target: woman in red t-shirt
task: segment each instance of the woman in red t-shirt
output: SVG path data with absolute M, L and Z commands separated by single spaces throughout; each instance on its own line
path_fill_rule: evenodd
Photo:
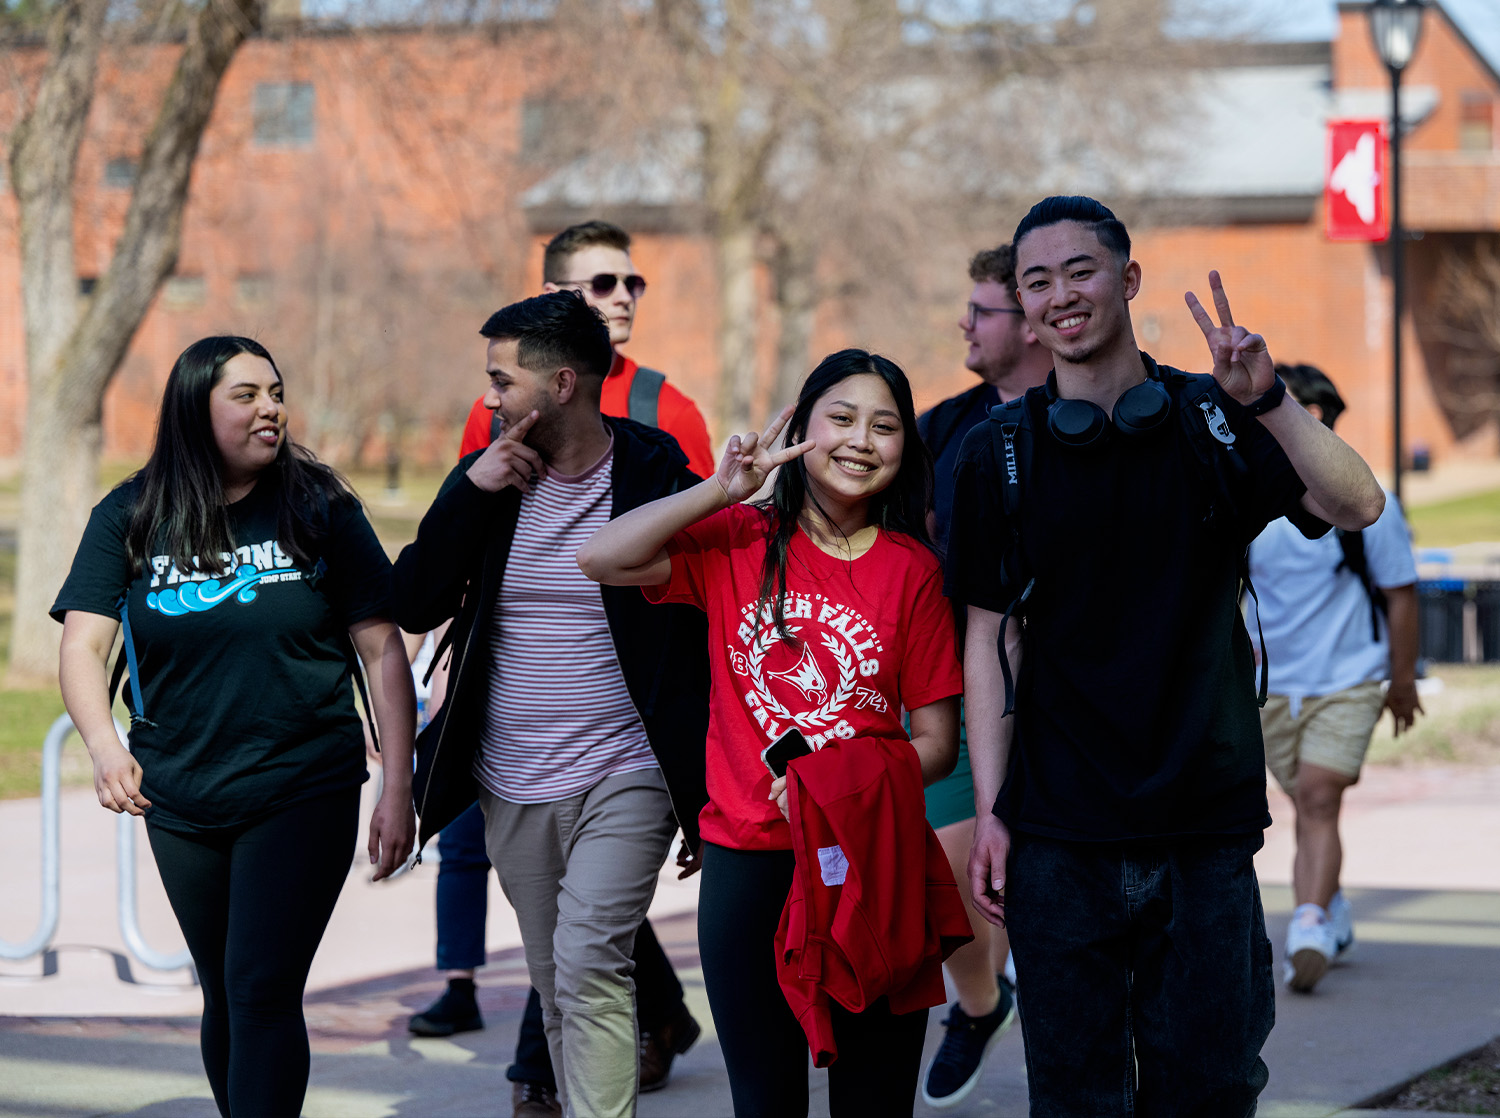
M 951 609 L 942 594 L 942 567 L 928 544 L 925 520 L 932 488 L 932 461 L 917 433 L 909 382 L 898 366 L 884 358 L 851 348 L 829 356 L 811 373 L 798 399 L 761 434 L 732 437 L 714 478 L 627 513 L 599 530 L 577 556 L 584 573 L 605 584 L 642 586 L 651 600 L 689 602 L 705 610 L 709 620 L 712 702 L 707 744 L 708 803 L 700 818 L 704 843 L 698 934 L 705 982 L 739 1118 L 805 1115 L 808 1103 L 808 1043 L 777 982 L 772 941 L 793 877 L 792 839 L 785 813 L 785 778 L 773 782 L 759 756 L 768 743 L 795 726 L 815 748 L 836 740 L 878 736 L 911 741 L 927 784 L 945 776 L 956 760 L 958 697 L 962 688 Z M 927 1012 L 894 1015 L 883 997 L 859 1015 L 833 1006 L 839 1057 L 830 1069 L 830 1105 L 835 1116 L 912 1113 Z M 773 495 L 768 502 L 746 505 L 779 465 Z M 781 450 L 773 447 L 783 428 L 789 433 Z

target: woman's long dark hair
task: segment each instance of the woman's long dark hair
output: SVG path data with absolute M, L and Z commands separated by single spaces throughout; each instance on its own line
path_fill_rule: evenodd
M 133 573 L 138 573 L 153 554 L 168 554 L 179 570 L 218 574 L 223 568 L 222 555 L 234 551 L 223 484 L 223 461 L 212 431 L 209 394 L 222 378 L 225 363 L 244 352 L 268 361 L 279 380 L 283 379 L 268 351 L 254 340 L 234 335 L 203 338 L 189 346 L 174 363 L 163 393 L 154 449 L 146 465 L 123 484 L 141 484 L 125 542 Z M 317 560 L 318 538 L 327 524 L 330 500 L 354 496 L 344 478 L 285 436 L 272 464 L 262 473 L 257 485 L 273 485 L 277 504 L 277 540 L 299 567 L 311 567 Z
M 813 407 L 830 389 L 851 376 L 876 375 L 887 385 L 896 403 L 904 435 L 902 459 L 892 483 L 870 500 L 869 523 L 911 536 L 930 549 L 932 545 L 925 522 L 933 494 L 933 464 L 931 455 L 920 436 L 909 381 L 900 367 L 887 358 L 858 349 L 845 349 L 828 356 L 806 377 L 781 444 L 792 446 L 805 439 Z M 771 526 L 763 568 L 757 617 L 770 601 L 775 632 L 785 641 L 796 643 L 786 626 L 784 614 L 789 546 L 806 503 L 826 514 L 808 488 L 805 464 L 801 457 L 779 468 L 770 500 L 763 505 Z

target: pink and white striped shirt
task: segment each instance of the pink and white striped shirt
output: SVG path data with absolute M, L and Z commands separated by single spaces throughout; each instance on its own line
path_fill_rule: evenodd
M 612 446 L 585 474 L 571 477 L 551 472 L 522 497 L 518 522 L 493 616 L 489 702 L 474 774 L 485 788 L 506 801 L 518 803 L 552 802 L 585 792 L 607 776 L 654 767 L 657 763 L 623 677 L 605 615 L 600 588 L 581 573 L 574 558 L 578 549 L 610 517 Z

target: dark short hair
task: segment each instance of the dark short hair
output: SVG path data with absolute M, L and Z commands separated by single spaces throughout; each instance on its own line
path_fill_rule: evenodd
M 571 279 L 566 273 L 568 263 L 573 255 L 589 247 L 602 246 L 628 252 L 631 244 L 631 236 L 620 226 L 601 220 L 591 220 L 567 227 L 551 239 L 544 249 L 543 270 L 543 282 L 562 283 Z
M 1035 204 L 1017 226 L 1012 241 L 1012 250 L 1018 250 L 1021 240 L 1033 230 L 1065 222 L 1077 222 L 1091 228 L 1103 246 L 1123 260 L 1130 259 L 1131 242 L 1128 232 L 1112 211 L 1096 200 L 1085 196 L 1051 196 Z
M 1006 243 L 994 248 L 978 252 L 970 260 L 968 270 L 970 279 L 975 283 L 995 282 L 1013 293 L 1016 286 L 1014 268 L 1014 252 L 1011 243 Z
M 1316 405 L 1321 409 L 1321 421 L 1331 430 L 1339 415 L 1346 409 L 1346 405 L 1333 383 L 1322 370 L 1308 364 L 1283 364 L 1277 363 L 1274 369 L 1285 383 L 1289 392 L 1302 406 Z
M 537 373 L 549 374 L 565 366 L 582 375 L 595 376 L 602 380 L 609 372 L 613 359 L 613 351 L 607 326 L 602 316 L 575 290 L 564 290 L 535 296 L 507 306 L 491 315 L 479 332 L 488 339 L 514 339 L 518 341 L 517 361 L 523 367 Z

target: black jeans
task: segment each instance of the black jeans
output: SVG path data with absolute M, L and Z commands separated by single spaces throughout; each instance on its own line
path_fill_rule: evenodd
M 176 832 L 147 823 L 147 832 L 165 889 L 198 972 L 205 1000 L 200 1039 L 204 1065 L 219 1113 L 229 1118 L 280 1118 L 301 1113 L 311 1061 L 301 1001 L 312 960 L 353 862 L 360 793 L 357 787 L 299 802 L 247 824 L 203 833 Z
M 776 975 L 774 937 L 792 881 L 795 856 L 789 851 L 738 851 L 706 843 L 698 910 L 699 943 L 705 986 L 729 1077 L 736 1118 L 792 1118 L 808 1114 L 808 1040 L 783 996 Z M 839 1056 L 829 1068 L 829 1099 L 832 1118 L 909 1118 L 913 1111 L 928 1011 L 894 1015 L 884 997 L 858 1015 L 833 1004 L 833 1025 Z
M 1151 1118 L 1242 1118 L 1253 1114 L 1269 1073 L 1259 1054 L 1275 1020 L 1272 959 L 1253 862 L 1263 836 L 1196 837 L 1149 843 L 1101 844 L 1062 842 L 1014 833 L 1007 876 L 1007 920 L 1015 958 L 1033 1118 L 1065 1118 L 1145 1115 Z

